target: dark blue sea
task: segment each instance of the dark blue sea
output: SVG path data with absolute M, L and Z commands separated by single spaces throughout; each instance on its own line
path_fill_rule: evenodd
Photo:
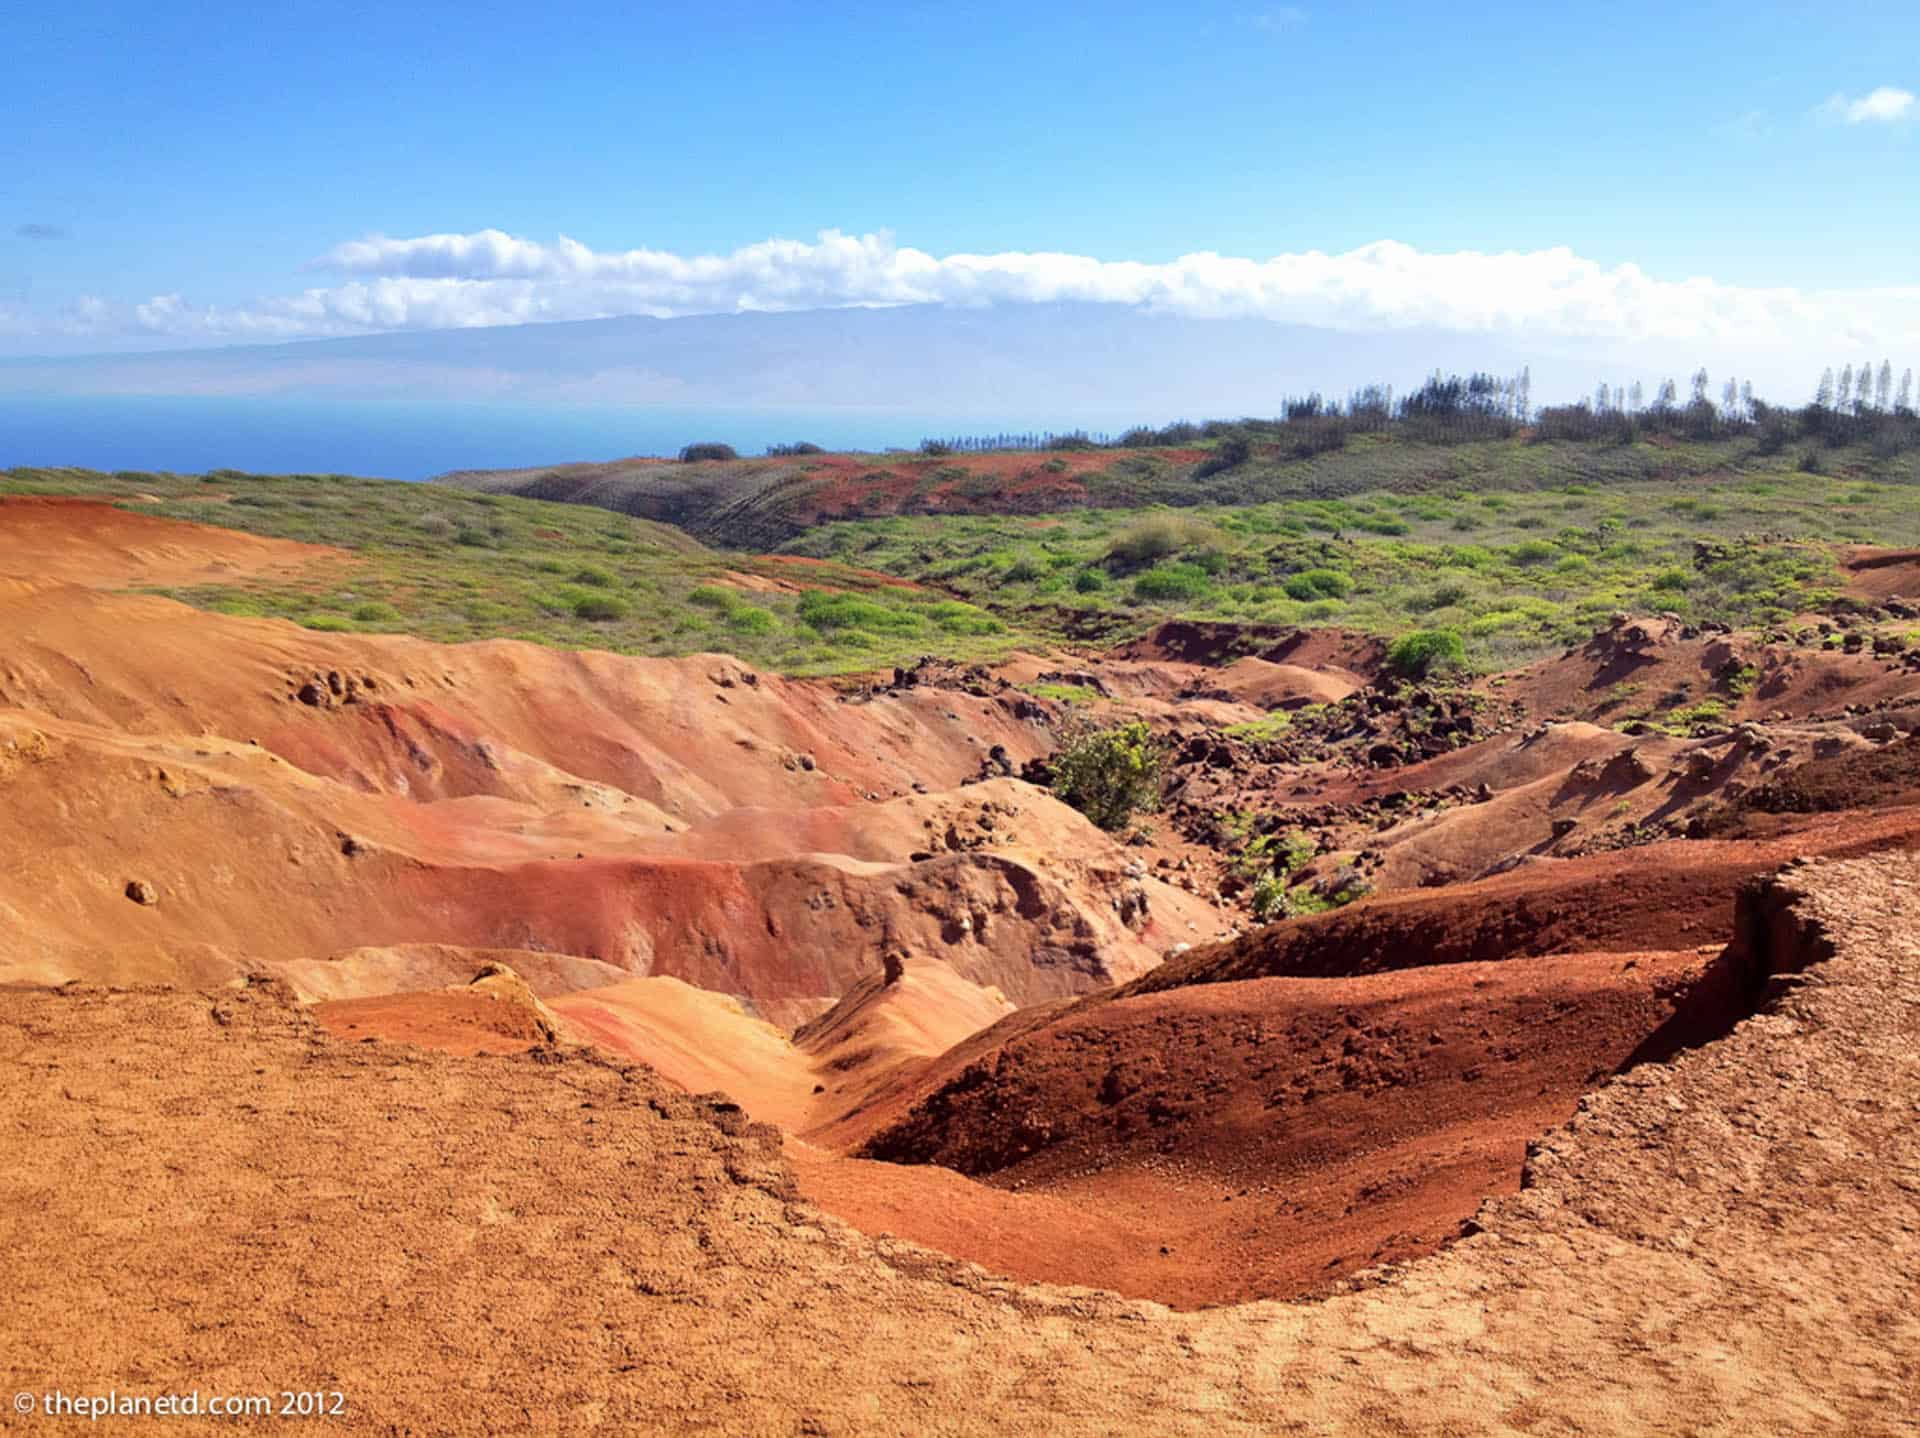
M 714 439 L 731 444 L 744 456 L 761 454 L 769 444 L 810 440 L 831 449 L 874 450 L 915 447 L 925 437 L 1028 428 L 1005 417 L 993 421 L 851 409 L 821 411 L 680 409 L 235 398 L 10 396 L 0 392 L 0 467 L 51 466 L 200 473 L 217 467 L 271 473 L 324 472 L 416 480 L 454 469 L 511 467 L 677 453 L 684 444 Z

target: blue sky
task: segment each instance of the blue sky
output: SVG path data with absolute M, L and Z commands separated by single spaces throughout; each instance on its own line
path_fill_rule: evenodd
M 385 282 L 388 263 L 310 268 L 346 241 L 497 232 L 546 246 L 565 235 L 595 253 L 725 254 L 773 238 L 881 235 L 926 254 L 1043 252 L 1159 265 L 1201 251 L 1255 259 L 1392 242 L 1423 255 L 1563 249 L 1607 271 L 1626 264 L 1663 283 L 1701 275 L 1733 288 L 1870 291 L 1918 285 L 1920 107 L 1920 8 L 1910 6 L 1162 5 L 581 5 L 105 4 L 22 0 L 0 24 L 0 354 L 247 337 L 237 318 L 209 329 L 202 307 L 237 311 L 320 287 Z M 473 322 L 438 293 L 433 304 L 377 308 L 372 319 L 276 311 L 274 335 Z M 569 292 L 549 273 L 537 301 L 508 317 L 561 318 L 623 309 L 622 291 Z M 683 301 L 648 290 L 650 313 L 727 305 L 738 296 L 708 290 Z M 439 283 L 501 280 L 456 256 L 434 272 Z M 804 288 L 804 303 L 834 302 L 829 284 Z

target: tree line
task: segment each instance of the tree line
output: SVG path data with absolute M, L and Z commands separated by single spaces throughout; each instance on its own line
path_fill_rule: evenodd
M 1911 367 L 1896 375 L 1889 359 L 1824 369 L 1809 403 L 1798 407 L 1773 404 L 1757 396 L 1751 382 L 1728 377 L 1716 388 L 1704 367 L 1690 375 L 1685 392 L 1669 377 L 1647 392 L 1641 383 L 1598 383 L 1591 395 L 1560 405 L 1534 406 L 1528 368 L 1511 375 L 1433 372 L 1418 389 L 1399 395 L 1387 384 L 1362 385 L 1342 397 L 1315 393 L 1284 397 L 1275 417 L 1133 426 L 1116 435 L 1077 429 L 925 438 L 917 452 L 932 457 L 1002 451 L 1177 448 L 1209 443 L 1213 450 L 1203 463 L 1215 470 L 1235 466 L 1262 448 L 1296 459 L 1339 449 L 1355 434 L 1386 434 L 1397 438 L 1447 444 L 1525 436 L 1529 440 L 1628 443 L 1657 434 L 1698 441 L 1753 436 L 1762 453 L 1776 453 L 1798 440 L 1827 448 L 1866 444 L 1882 457 L 1920 448 L 1920 422 Z M 709 442 L 684 448 L 682 460 L 736 459 L 730 446 Z M 768 456 L 789 457 L 823 453 L 821 446 L 804 442 L 767 446 Z

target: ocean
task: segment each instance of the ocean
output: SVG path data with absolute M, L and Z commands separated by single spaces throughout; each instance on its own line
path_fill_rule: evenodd
M 0 469 L 21 466 L 197 473 L 222 468 L 275 473 L 322 472 L 417 480 L 455 469 L 503 468 L 674 453 L 690 442 L 717 440 L 731 444 L 744 456 L 761 454 L 772 443 L 810 441 L 832 449 L 915 448 L 922 438 L 1047 426 L 872 410 L 737 410 L 265 398 L 145 396 L 36 396 L 0 394 Z

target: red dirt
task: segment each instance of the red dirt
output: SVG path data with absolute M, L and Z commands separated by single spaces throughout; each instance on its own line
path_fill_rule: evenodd
M 1112 455 L 1097 451 L 1070 451 L 1058 454 L 1005 452 L 928 457 L 823 456 L 809 462 L 808 475 L 814 486 L 794 501 L 794 515 L 808 523 L 843 515 L 872 516 L 911 513 L 966 512 L 1045 513 L 1090 503 L 1086 477 L 1110 468 Z M 1178 462 L 1189 457 L 1176 451 L 1168 456 Z
M 1302 629 L 1279 625 L 1176 620 L 1164 622 L 1148 634 L 1115 649 L 1113 657 L 1216 666 L 1244 657 L 1369 679 L 1377 674 L 1385 656 L 1385 643 L 1372 636 L 1331 628 Z
M 1745 882 L 1804 855 L 1846 856 L 1920 847 L 1920 808 L 1897 808 L 1882 814 L 1817 815 L 1760 841 L 1677 841 L 1565 860 L 1544 860 L 1477 882 L 1366 899 L 1342 909 L 1260 929 L 1232 942 L 1195 948 L 1127 986 L 1129 993 L 1271 976 L 1319 978 L 1585 950 L 1630 952 L 1678 943 L 1697 945 L 1718 942 L 1732 933 L 1735 894 Z
M 1877 600 L 1899 597 L 1920 598 L 1920 550 L 1900 550 L 1859 547 L 1847 552 L 1845 564 L 1849 574 L 1849 588 L 1855 593 Z
M 1757 642 L 1752 636 L 1715 634 L 1684 638 L 1677 623 L 1639 620 L 1619 630 L 1604 630 L 1564 655 L 1503 678 L 1487 691 L 1504 701 L 1520 701 L 1533 715 L 1615 722 L 1629 712 L 1657 707 L 1682 707 L 1710 699 L 1718 700 L 1731 720 L 1836 715 L 1848 705 L 1872 706 L 1913 693 L 1917 681 L 1898 659 Z M 1743 667 L 1752 670 L 1752 683 L 1735 685 L 1731 677 Z
M 895 1197 L 884 1173 L 863 1168 L 857 1185 L 801 1184 L 822 1205 L 872 1232 L 877 1225 L 1022 1278 L 1093 1285 L 1186 1307 L 1311 1293 L 1353 1270 L 1434 1251 L 1489 1194 L 1517 1191 L 1526 1143 L 1570 1115 L 1578 1096 L 1627 1062 L 1681 1012 L 1711 966 L 1706 952 L 1569 955 L 1336 980 L 1262 980 L 1188 988 L 1084 1005 L 973 1060 L 862 1149 L 867 1158 L 942 1165 L 1016 1193 L 981 1197 L 982 1209 L 1018 1213 L 1018 1228 L 955 1224 L 962 1197 L 924 1215 Z M 1066 1208 L 1136 1236 L 1131 1247 L 1080 1249 L 1059 1205 L 1019 1207 L 1033 1193 L 1071 1201 Z M 1738 1016 L 1738 995 L 1709 980 L 1724 1023 Z
M 909 1244 L 867 1238 L 798 1201 L 775 1134 L 586 1053 L 466 1060 L 389 1045 L 330 1042 L 283 990 L 10 992 L 0 997 L 0 1052 L 9 1056 L 9 1123 L 0 1130 L 0 1250 L 10 1299 L 0 1329 L 19 1391 L 249 1393 L 312 1386 L 345 1394 L 340 1432 L 697 1431 L 1264 1435 L 1357 1432 L 1437 1435 L 1479 1431 L 1910 1434 L 1920 1236 L 1911 1189 L 1920 1142 L 1907 1102 L 1920 1084 L 1911 936 L 1915 863 L 1883 859 L 1800 870 L 1753 911 L 1761 947 L 1799 975 L 1728 1038 L 1608 1084 L 1532 1148 L 1519 1191 L 1483 1206 L 1469 1238 L 1324 1303 L 1248 1305 L 1182 1314 L 1082 1290 L 1013 1284 Z M 230 1432 L 232 1422 L 171 1419 L 169 1433 Z
M 322 635 L 284 623 L 209 616 L 160 599 L 23 583 L 0 587 L 0 623 L 16 638 L 0 661 L 0 751 L 13 847 L 0 840 L 0 902 L 13 918 L 0 938 L 0 967 L 21 978 L 166 976 L 188 960 L 200 974 L 254 953 L 310 962 L 356 947 L 432 943 L 563 952 L 744 995 L 787 1023 L 821 1012 L 894 944 L 950 953 L 962 973 L 1025 1000 L 1085 990 L 1146 969 L 1169 944 L 1223 929 L 1205 904 L 1162 890 L 1163 904 L 1117 917 L 1128 857 L 1062 804 L 1036 792 L 1023 802 L 1018 839 L 1003 826 L 993 855 L 947 851 L 929 814 L 880 823 L 874 802 L 960 786 L 999 744 L 1018 765 L 1051 742 L 1004 697 L 926 690 L 852 700 L 826 686 L 757 675 L 724 655 L 646 662 L 500 642 L 446 648 L 407 638 Z M 0 527 L 0 575 L 32 569 L 25 531 Z M 28 506 L 84 522 L 56 546 L 80 553 L 101 506 Z M 134 516 L 184 549 L 226 532 Z M 123 894 L 134 879 L 151 887 L 158 902 L 136 907 Z M 884 848 L 864 842 L 868 830 L 893 835 Z M 119 562 L 110 536 L 100 570 Z
M 47 505 L 0 538 L 0 982 L 164 981 L 194 992 L 11 989 L 0 1001 L 20 1082 L 0 1183 L 13 1319 L 0 1330 L 28 1385 L 187 1376 L 232 1389 L 299 1374 L 360 1384 L 353 1424 L 449 1431 L 539 1425 L 560 1412 L 612 1429 L 725 1428 L 1054 1431 L 1525 1427 L 1869 1429 L 1913 1372 L 1904 1298 L 1919 1278 L 1907 1195 L 1909 875 L 1899 860 L 1836 866 L 1835 913 L 1872 915 L 1839 983 L 1776 984 L 1767 1014 L 1721 1037 L 1759 995 L 1756 954 L 1784 973 L 1843 949 L 1799 927 L 1797 890 L 1735 905 L 1741 882 L 1802 853 L 1855 854 L 1920 845 L 1920 808 L 1770 818 L 1765 836 L 1556 859 L 1527 856 L 1568 807 L 1619 802 L 1604 773 L 1627 739 L 1581 725 L 1485 742 L 1405 769 L 1314 780 L 1357 801 L 1393 785 L 1487 783 L 1495 795 L 1377 829 L 1393 876 L 1505 855 L 1527 861 L 1484 881 L 1385 897 L 1209 946 L 1231 920 L 1204 897 L 1151 876 L 1156 845 L 1128 849 L 982 759 L 998 743 L 1014 768 L 1052 743 L 1024 695 L 937 681 L 857 694 L 755 674 L 721 655 L 662 662 L 313 633 L 30 577 L 42 541 L 96 584 L 215 574 L 227 533 Z M 1108 693 L 1202 727 L 1377 668 L 1377 642 L 1341 633 L 1168 626 L 1138 654 L 1089 664 Z M 1644 740 L 1643 808 L 1705 754 L 1707 792 L 1810 742 L 1846 761 L 1804 772 L 1850 803 L 1905 764 L 1880 715 L 1774 742 Z M 1807 707 L 1902 692 L 1898 675 L 1797 652 L 1763 662 L 1756 702 Z M 915 1243 L 1027 1280 L 1097 1286 L 1190 1308 L 1390 1280 L 1389 1294 L 1188 1314 L 1000 1280 Z M 1620 660 L 1621 634 L 1514 681 L 1537 703 L 1583 703 Z M 1696 680 L 1751 648 L 1659 635 L 1630 670 Z M 507 1408 L 452 1408 L 445 1393 L 482 1368 Z
M 397 994 L 321 1003 L 314 1007 L 315 1016 L 329 1032 L 344 1040 L 391 1040 L 462 1056 L 520 1053 L 541 1043 L 544 1037 L 535 1016 L 523 1009 L 488 998 L 459 992 Z
M 1267 710 L 1296 708 L 1304 705 L 1333 703 L 1345 698 L 1363 686 L 1360 676 L 1248 656 L 1234 661 L 1192 685 L 1187 692 L 1193 697 L 1221 698 Z
M 0 496 L 0 574 L 10 573 L 35 580 L 105 588 L 219 583 L 234 578 L 295 572 L 319 562 L 353 563 L 352 555 L 334 548 L 252 536 L 238 531 L 165 519 L 94 500 L 51 497 Z

